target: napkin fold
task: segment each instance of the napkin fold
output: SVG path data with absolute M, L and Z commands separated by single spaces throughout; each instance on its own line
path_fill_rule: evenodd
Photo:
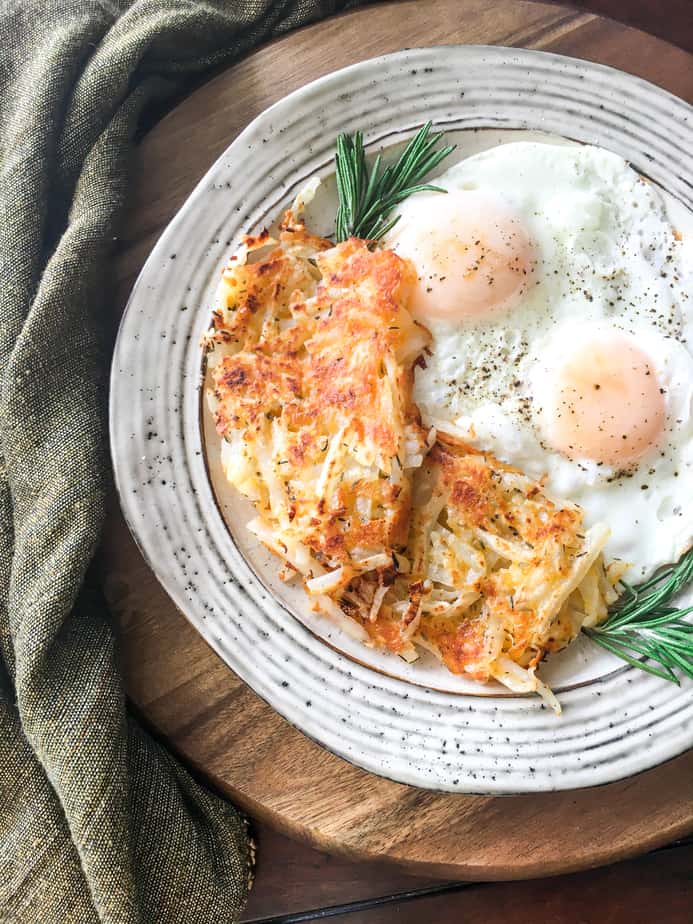
M 245 819 L 232 807 L 197 784 L 185 769 L 141 729 L 127 711 L 108 614 L 89 565 L 99 540 L 108 485 L 105 400 L 110 252 L 127 191 L 127 158 L 144 111 L 180 94 L 190 81 L 216 65 L 234 61 L 261 41 L 354 4 L 319 0 L 226 2 L 207 0 L 44 0 L 4 0 L 0 7 L 0 684 L 0 921 L 33 924 L 173 924 L 235 922 L 246 898 L 250 860 Z

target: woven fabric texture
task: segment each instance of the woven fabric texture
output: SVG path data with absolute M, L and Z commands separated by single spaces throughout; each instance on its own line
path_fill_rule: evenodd
M 245 820 L 234 808 L 203 788 L 129 717 L 116 662 L 113 630 L 89 565 L 99 540 L 109 482 L 106 446 L 105 384 L 109 357 L 104 343 L 109 293 L 109 256 L 127 192 L 128 154 L 144 113 L 179 95 L 189 83 L 217 65 L 232 62 L 263 40 L 351 5 L 324 0 L 221 2 L 209 0 L 101 0 L 4 0 L 0 7 L 0 650 L 0 921 L 33 924 L 173 924 L 235 922 L 246 899 L 249 853 Z

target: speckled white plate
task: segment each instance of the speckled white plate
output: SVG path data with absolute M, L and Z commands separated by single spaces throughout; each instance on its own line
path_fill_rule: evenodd
M 622 778 L 677 755 L 693 745 L 693 681 L 677 687 L 630 668 L 583 640 L 548 663 L 541 674 L 558 692 L 564 711 L 558 719 L 536 698 L 520 697 L 455 678 L 427 656 L 412 665 L 366 648 L 340 626 L 310 612 L 300 592 L 276 580 L 276 564 L 244 528 L 251 509 L 224 486 L 217 460 L 218 442 L 201 400 L 202 370 L 198 339 L 208 324 L 212 295 L 227 254 L 245 231 L 271 224 L 309 177 L 317 173 L 325 180 L 308 216 L 317 232 L 329 234 L 335 204 L 332 158 L 337 132 L 362 128 L 372 151 L 395 146 L 430 119 L 458 143 L 457 157 L 520 138 L 597 144 L 620 154 L 666 191 L 668 206 L 679 227 L 692 227 L 693 110 L 680 100 L 639 79 L 605 67 L 545 53 L 493 47 L 449 46 L 402 52 L 359 64 L 318 80 L 276 104 L 254 121 L 214 164 L 158 242 L 133 291 L 116 344 L 111 381 L 111 437 L 115 473 L 125 516 L 146 558 L 176 604 L 229 666 L 290 722 L 334 752 L 371 771 L 414 785 L 450 791 L 508 793 L 592 786 Z

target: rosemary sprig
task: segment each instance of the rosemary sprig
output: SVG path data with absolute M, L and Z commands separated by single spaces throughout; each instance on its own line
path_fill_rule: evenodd
M 665 568 L 646 581 L 634 587 L 622 582 L 625 592 L 613 606 L 606 621 L 600 625 L 585 630 L 586 634 L 596 643 L 633 666 L 654 675 L 678 684 L 676 669 L 693 679 L 693 624 L 685 619 L 693 610 L 693 606 L 678 609 L 667 604 L 677 592 L 693 580 L 693 548 L 676 564 Z
M 378 155 L 369 174 L 364 150 L 362 133 L 358 130 L 354 135 L 340 134 L 337 139 L 336 177 L 339 202 L 335 226 L 335 239 L 342 242 L 351 236 L 372 240 L 379 239 L 396 224 L 398 217 L 387 219 L 396 205 L 414 193 L 426 190 L 430 191 L 447 192 L 443 188 L 420 181 L 455 149 L 452 145 L 434 150 L 443 133 L 430 134 L 432 122 L 428 122 L 407 145 L 396 162 L 381 171 L 382 156 Z

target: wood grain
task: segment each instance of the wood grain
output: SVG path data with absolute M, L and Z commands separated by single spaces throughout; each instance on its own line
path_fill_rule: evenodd
M 593 790 L 528 797 L 497 798 L 450 796 L 420 791 L 371 776 L 321 750 L 268 708 L 217 659 L 178 612 L 142 560 L 114 504 L 100 561 L 106 592 L 119 624 L 123 665 L 130 696 L 146 718 L 187 761 L 252 814 L 306 842 L 353 857 L 382 859 L 419 873 L 476 880 L 531 877 L 581 869 L 619 859 L 665 843 L 693 829 L 693 755 L 687 755 L 633 779 Z M 690 55 L 657 39 L 582 12 L 534 3 L 488 0 L 439 0 L 423 3 L 408 1 L 366 8 L 296 32 L 261 49 L 193 93 L 145 137 L 136 154 L 130 212 L 118 248 L 115 271 L 120 309 L 152 244 L 210 164 L 247 122 L 283 94 L 337 67 L 406 46 L 462 42 L 498 43 L 548 49 L 612 64 L 652 80 L 693 101 L 693 69 Z
M 693 11 L 690 0 L 660 0 L 656 3 L 651 0 L 572 0 L 571 6 L 609 17 L 661 37 L 693 53 Z
M 688 924 L 693 896 L 693 845 L 663 850 L 649 856 L 582 873 L 520 883 L 468 884 L 462 889 L 433 896 L 412 897 L 412 890 L 435 888 L 436 882 L 392 872 L 379 863 L 350 863 L 298 847 L 290 841 L 265 828 L 260 833 L 260 861 L 256 883 L 240 921 L 250 924 L 280 915 L 307 914 L 317 909 L 331 909 L 341 905 L 351 905 L 350 913 L 330 915 L 330 920 L 347 924 L 404 924 L 434 921 L 438 924 L 483 921 L 487 924 L 631 924 L 665 921 L 669 924 Z M 358 911 L 353 908 L 355 902 L 368 902 L 379 898 L 383 901 L 369 910 Z
M 482 921 L 486 924 L 644 924 L 648 922 L 665 922 L 669 924 L 690 924 L 693 901 L 693 886 L 690 873 L 693 866 L 693 848 L 683 848 L 589 873 L 538 882 L 504 883 L 491 886 L 475 884 L 456 892 L 406 901 L 389 902 L 374 909 L 330 917 L 331 924 L 421 924 L 428 921 L 437 924 L 463 924 Z
M 441 924 L 482 921 L 486 924 L 635 924 L 643 921 L 685 924 L 693 895 L 693 844 L 666 849 L 642 858 L 576 874 L 526 882 L 487 884 L 478 888 L 469 884 L 464 890 L 419 898 L 411 897 L 413 892 L 441 887 L 440 881 L 407 875 L 379 862 L 351 862 L 306 848 L 262 825 L 256 832 L 259 859 L 255 885 L 241 919 L 246 924 L 280 915 L 307 914 L 314 910 L 395 897 L 372 910 L 334 916 L 333 920 L 369 924 L 399 924 L 409 921 Z
M 439 885 L 440 880 L 410 875 L 382 862 L 357 862 L 313 850 L 282 835 L 265 825 L 255 826 L 254 836 L 258 847 L 255 885 L 242 918 L 244 922 L 282 914 L 304 913 L 311 910 L 362 901 Z

